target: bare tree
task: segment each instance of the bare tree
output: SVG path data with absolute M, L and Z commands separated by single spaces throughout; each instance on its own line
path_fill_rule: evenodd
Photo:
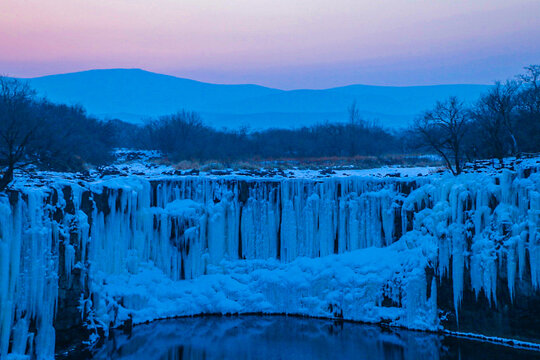
M 13 180 L 14 170 L 18 167 L 24 165 L 22 160 L 25 160 L 26 150 L 34 135 L 39 122 L 32 113 L 32 104 L 35 94 L 26 83 L 5 77 L 0 77 L 0 168 L 2 172 L 2 176 L 0 179 L 0 192 Z
M 361 118 L 359 109 L 358 109 L 356 100 L 354 100 L 348 108 L 348 113 L 349 123 L 352 125 L 356 125 L 360 123 L 361 122 Z
M 486 147 L 492 148 L 490 155 L 501 160 L 505 156 L 509 153 L 513 154 L 517 154 L 519 150 L 517 139 L 515 134 L 516 128 L 516 108 L 518 101 L 519 83 L 515 81 L 508 81 L 502 85 L 499 81 L 479 100 L 473 112 L 475 119 L 482 128 L 487 138 Z
M 460 174 L 462 170 L 463 154 L 463 141 L 466 131 L 466 127 L 469 120 L 468 113 L 463 104 L 455 97 L 450 97 L 447 101 L 441 102 L 437 102 L 433 110 L 428 111 L 414 123 L 414 131 L 419 134 L 424 144 L 434 150 L 442 157 L 450 171 L 455 175 Z
M 517 93 L 520 85 L 514 81 L 508 81 L 502 85 L 500 82 L 496 82 L 495 85 L 481 100 L 490 110 L 493 116 L 497 118 L 495 122 L 501 125 L 511 138 L 512 142 L 512 153 L 514 154 L 518 152 L 518 146 L 514 131 L 515 116 L 514 111 L 517 104 Z
M 365 131 L 366 126 L 366 122 L 362 118 L 359 111 L 356 100 L 354 100 L 348 108 L 348 123 L 346 127 L 346 132 L 342 138 L 346 139 L 348 146 L 348 151 L 350 156 L 354 156 L 357 155 L 360 147 L 360 137 L 361 133 Z
M 145 126 L 145 130 L 147 134 L 150 148 L 158 149 L 165 153 L 174 154 L 179 157 L 188 158 L 200 158 L 201 154 L 205 151 L 209 141 L 209 133 L 214 131 L 203 124 L 199 114 L 192 112 L 182 111 L 171 115 L 163 116 L 156 120 L 152 121 Z
M 531 65 L 524 68 L 525 73 L 517 76 L 524 88 L 521 94 L 521 100 L 520 105 L 525 108 L 528 112 L 537 114 L 540 113 L 540 65 Z

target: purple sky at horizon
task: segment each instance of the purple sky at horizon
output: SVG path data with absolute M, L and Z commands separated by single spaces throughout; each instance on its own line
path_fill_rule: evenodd
M 231 0 L 227 1 L 193 0 L 47 0 L 5 0 L 0 3 L 0 73 L 23 77 L 28 77 L 100 68 L 142 68 L 146 70 L 215 83 L 253 83 L 285 89 L 298 88 L 324 88 L 358 83 L 377 85 L 419 85 L 453 83 L 490 83 L 494 80 L 508 78 L 521 71 L 522 66 L 540 62 L 540 0 L 382 0 L 377 1 L 351 0 Z

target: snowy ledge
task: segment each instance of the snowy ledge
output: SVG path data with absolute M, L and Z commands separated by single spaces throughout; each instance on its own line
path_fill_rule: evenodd
M 88 184 L 99 184 L 105 182 L 109 185 L 127 178 L 142 178 L 154 181 L 172 180 L 181 178 L 200 177 L 212 180 L 220 179 L 227 180 L 260 181 L 281 181 L 289 179 L 310 180 L 316 180 L 354 178 L 374 179 L 397 178 L 395 179 L 436 178 L 449 175 L 449 172 L 442 167 L 426 166 L 412 166 L 392 165 L 375 168 L 359 169 L 343 167 L 335 168 L 330 167 L 317 169 L 279 168 L 236 169 L 226 168 L 216 170 L 180 169 L 172 165 L 163 164 L 159 153 L 152 151 L 131 151 L 123 149 L 118 151 L 121 155 L 114 164 L 93 169 L 80 173 L 58 172 L 51 171 L 17 170 L 14 182 L 12 187 L 18 189 L 29 187 L 68 184 L 79 184 L 84 187 Z M 528 168 L 540 167 L 540 156 L 524 158 L 505 158 L 502 164 L 495 160 L 484 160 L 466 164 L 464 172 L 471 175 L 495 175 L 505 171 L 522 171 Z M 127 160 L 130 153 L 140 154 L 134 160 Z
M 447 329 L 443 330 L 444 335 L 445 334 L 459 338 L 470 339 L 497 344 L 500 345 L 527 350 L 540 351 L 540 343 L 536 343 L 523 341 L 512 339 L 497 337 L 486 336 L 484 335 L 472 333 L 461 332 L 446 330 Z

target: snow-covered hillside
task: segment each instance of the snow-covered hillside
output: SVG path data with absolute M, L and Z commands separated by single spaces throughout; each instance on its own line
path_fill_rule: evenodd
M 540 160 L 530 159 L 508 170 L 464 174 L 458 177 L 421 170 L 388 169 L 373 171 L 345 171 L 327 175 L 320 172 L 296 171 L 266 176 L 204 174 L 180 175 L 154 168 L 145 173 L 135 165 L 118 173 L 77 175 L 45 174 L 29 179 L 19 179 L 7 195 L 0 195 L 0 355 L 34 353 L 40 358 L 53 357 L 56 330 L 86 327 L 95 335 L 130 320 L 135 323 L 167 317 L 205 313 L 283 313 L 340 318 L 437 331 L 452 318 L 457 326 L 467 318 L 460 313 L 467 293 L 471 292 L 493 312 L 524 299 L 538 302 L 540 290 Z M 446 306 L 447 294 L 451 294 L 451 309 Z

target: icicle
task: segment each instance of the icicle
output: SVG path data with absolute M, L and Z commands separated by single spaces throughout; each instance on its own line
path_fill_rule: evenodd
M 67 276 L 68 284 L 71 284 L 71 273 L 75 263 L 75 249 L 72 245 L 68 244 L 65 244 L 65 250 L 64 254 L 65 258 L 64 269 L 66 276 Z
M 462 295 L 464 287 L 464 277 L 465 255 L 464 253 L 466 249 L 465 246 L 464 236 L 462 227 L 456 224 L 452 224 L 451 234 L 452 244 L 452 268 L 453 290 L 454 308 L 456 313 L 456 317 L 458 320 L 458 310 L 461 304 Z
M 510 298 L 513 302 L 514 298 L 514 293 L 516 274 L 516 266 L 517 268 L 516 260 L 516 252 L 514 243 L 510 243 L 507 252 L 507 282 Z
M 14 311 L 16 303 L 16 295 L 15 288 L 19 275 L 19 271 L 21 244 L 21 216 L 20 197 L 17 198 L 15 208 L 11 208 L 7 197 L 0 197 L 0 358 L 7 358 L 11 328 L 14 316 Z M 15 343 L 22 343 L 24 339 L 16 338 Z

